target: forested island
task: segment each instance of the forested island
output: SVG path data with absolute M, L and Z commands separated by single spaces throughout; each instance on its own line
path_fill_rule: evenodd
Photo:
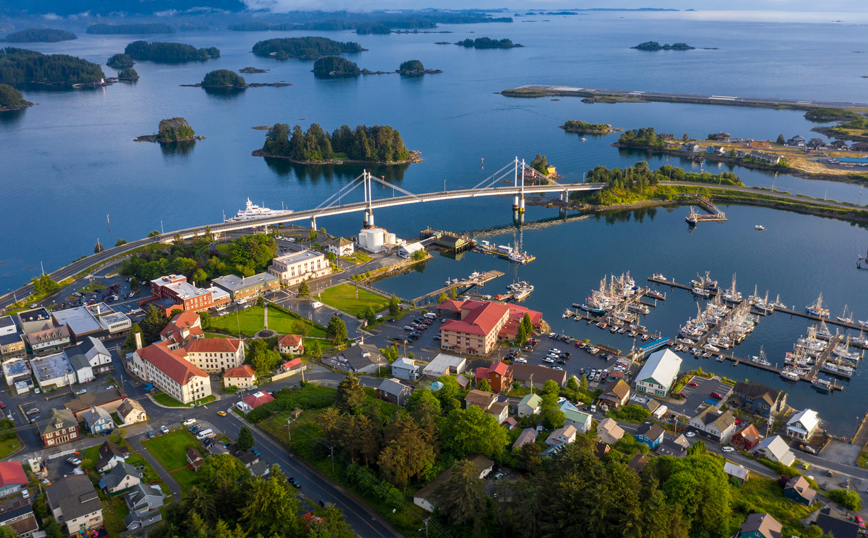
M 179 63 L 191 61 L 204 61 L 210 58 L 220 58 L 220 51 L 215 47 L 197 49 L 190 45 L 180 43 L 164 42 L 157 42 L 149 43 L 145 41 L 136 41 L 127 45 L 124 53 L 136 61 L 147 61 L 169 63 Z
M 154 135 L 144 135 L 139 137 L 134 141 L 141 142 L 147 141 L 150 142 L 169 143 L 204 139 L 204 136 L 196 136 L 195 132 L 186 119 L 182 117 L 176 117 L 174 118 L 161 120 L 158 127 L 158 133 Z
M 359 67 L 353 62 L 337 56 L 328 56 L 319 59 L 314 63 L 313 70 L 314 74 L 319 77 L 340 77 L 357 76 L 361 74 Z
M 653 128 L 641 128 L 624 132 L 619 138 L 618 142 L 616 143 L 617 147 L 633 148 L 638 149 L 660 150 L 665 149 L 667 135 L 658 135 Z
M 685 43 L 678 43 L 661 45 L 655 41 L 649 41 L 630 48 L 634 49 L 646 51 L 674 50 L 678 51 L 691 50 L 695 49 L 695 47 L 690 46 Z
M 125 68 L 118 72 L 118 80 L 123 81 L 131 81 L 138 80 L 139 76 L 137 72 L 134 68 L 130 67 L 129 68 Z
M 404 76 L 420 76 L 426 74 L 433 74 L 442 73 L 442 71 L 438 69 L 426 69 L 420 60 L 410 60 L 408 61 L 402 62 L 397 72 L 398 73 Z
M 8 34 L 3 40 L 9 43 L 55 42 L 78 39 L 75 33 L 58 29 L 38 29 L 32 28 L 19 31 Z
M 239 70 L 239 73 L 248 74 L 265 73 L 269 71 L 265 69 L 261 69 L 253 67 L 246 67 Z
M 329 31 L 355 30 L 358 35 L 373 34 L 388 34 L 395 30 L 434 29 L 439 24 L 470 24 L 496 22 L 513 22 L 511 17 L 493 17 L 481 11 L 467 10 L 462 12 L 430 10 L 420 11 L 403 10 L 400 14 L 387 11 L 361 12 L 315 12 L 309 13 L 295 12 L 297 18 L 307 16 L 309 20 L 302 22 L 270 23 L 262 21 L 251 21 L 229 25 L 229 29 L 235 31 L 296 31 L 300 30 Z
M 581 134 L 587 134 L 602 135 L 609 134 L 614 132 L 623 131 L 623 129 L 614 128 L 609 124 L 595 124 L 574 120 L 570 120 L 560 127 L 567 132 Z
M 0 84 L 0 112 L 20 110 L 34 105 L 23 98 L 22 94 L 15 88 L 6 84 Z
M 116 24 L 97 23 L 90 26 L 86 29 L 86 33 L 91 34 L 168 34 L 177 32 L 176 28 L 170 25 L 158 23 Z
M 77 84 L 98 83 L 106 77 L 100 66 L 79 58 L 62 54 L 45 55 L 39 52 L 28 50 L 8 47 L 0 50 L 0 84 L 38 83 L 43 84 Z
M 270 57 L 280 60 L 294 59 L 313 60 L 325 56 L 359 52 L 367 50 L 357 43 L 353 42 L 338 42 L 324 37 L 299 37 L 297 38 L 278 38 L 257 42 L 253 47 L 253 54 L 262 57 Z
M 180 86 L 193 87 L 198 87 L 217 90 L 237 90 L 260 87 L 282 87 L 291 86 L 291 84 L 282 82 L 270 83 L 247 83 L 245 79 L 233 71 L 224 69 L 207 72 L 201 83 L 195 84 L 185 84 Z
M 131 57 L 127 54 L 120 53 L 112 56 L 107 60 L 107 66 L 117 69 L 122 69 L 132 67 L 135 63 Z
M 509 39 L 502 39 L 498 40 L 485 37 L 473 39 L 466 39 L 455 44 L 466 48 L 485 49 L 507 49 L 509 48 L 524 47 L 520 44 L 514 43 Z
M 398 131 L 389 126 L 378 126 L 368 127 L 362 124 L 351 130 L 347 124 L 337 129 L 330 135 L 317 124 L 312 124 L 305 133 L 298 124 L 290 131 L 288 124 L 275 124 L 267 133 L 263 149 L 252 152 L 254 156 L 286 158 L 294 162 L 305 164 L 342 164 L 350 162 L 362 163 L 401 164 L 420 161 L 419 152 L 407 150 Z

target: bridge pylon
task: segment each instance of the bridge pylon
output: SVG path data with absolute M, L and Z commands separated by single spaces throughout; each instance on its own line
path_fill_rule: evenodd
M 316 230 L 317 228 L 316 222 L 316 218 L 317 217 L 313 216 L 311 218 L 311 228 L 312 230 Z

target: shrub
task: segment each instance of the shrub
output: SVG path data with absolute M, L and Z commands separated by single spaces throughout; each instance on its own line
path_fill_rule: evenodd
M 845 508 L 852 511 L 857 512 L 861 510 L 861 499 L 858 493 L 852 490 L 847 490 L 839 489 L 830 491 L 827 494 L 828 498 Z

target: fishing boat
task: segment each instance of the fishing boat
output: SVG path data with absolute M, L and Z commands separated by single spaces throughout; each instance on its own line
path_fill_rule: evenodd
M 238 211 L 236 215 L 228 219 L 224 219 L 224 222 L 235 222 L 282 215 L 292 213 L 292 210 L 273 210 L 266 207 L 253 204 L 249 198 L 247 198 L 245 209 Z
M 665 298 L 664 294 L 656 290 L 649 290 L 644 294 L 647 296 L 655 299 L 664 300 Z M 866 322 L 866 325 L 868 325 L 868 322 Z
M 829 318 L 830 316 L 829 310 L 822 307 L 822 293 L 820 293 L 816 302 L 806 307 L 806 313 L 820 318 Z
M 755 229 L 759 231 L 761 231 L 765 230 L 764 226 L 760 225 L 755 225 Z
M 652 275 L 652 279 L 663 281 L 665 281 L 667 280 L 662 273 L 655 273 Z
M 854 322 L 853 318 L 852 317 L 852 312 L 851 312 L 849 317 L 847 317 L 847 305 L 845 305 L 844 309 L 841 316 L 837 316 L 837 321 L 853 324 Z
M 817 389 L 822 392 L 828 393 L 832 388 L 832 383 L 828 380 L 823 379 L 818 377 L 812 378 L 811 384 Z
M 788 367 L 783 368 L 779 374 L 781 378 L 791 381 L 799 381 L 800 377 L 798 373 Z

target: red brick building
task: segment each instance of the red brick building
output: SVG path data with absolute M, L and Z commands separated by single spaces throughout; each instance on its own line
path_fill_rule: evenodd
M 229 294 L 224 291 L 212 287 L 205 289 L 199 288 L 188 282 L 184 275 L 167 275 L 150 281 L 152 295 L 154 299 L 167 299 L 173 302 L 180 310 L 198 312 L 229 303 L 230 299 Z
M 529 315 L 535 331 L 539 330 L 542 322 L 542 314 L 518 305 L 470 300 L 465 301 L 447 300 L 436 307 L 440 315 L 454 317 L 441 325 L 441 348 L 468 355 L 488 355 L 499 340 L 514 340 L 524 315 Z
M 511 368 L 506 364 L 502 362 L 495 362 L 490 366 L 477 368 L 475 377 L 477 384 L 481 378 L 486 379 L 493 392 L 500 392 L 505 390 L 509 390 L 513 380 Z

